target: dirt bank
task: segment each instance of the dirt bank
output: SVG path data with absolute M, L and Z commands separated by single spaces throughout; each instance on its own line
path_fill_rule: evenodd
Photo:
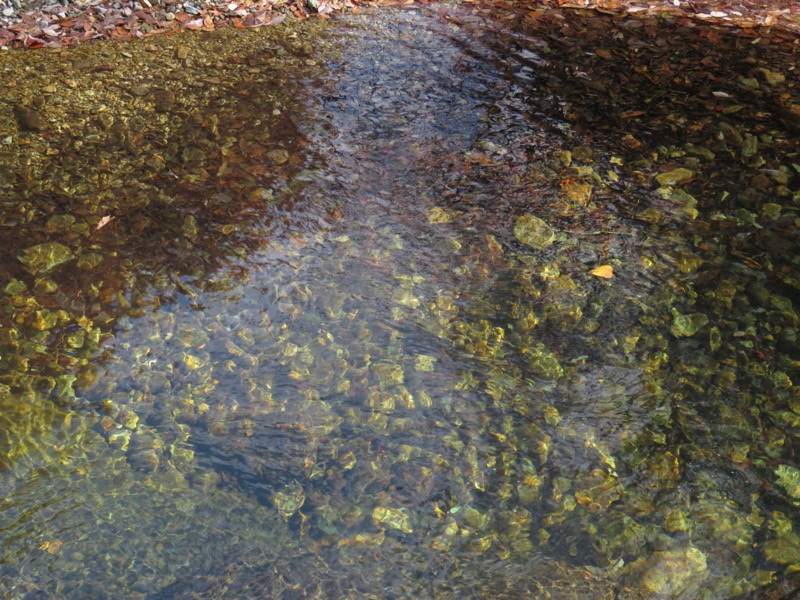
M 249 28 L 277 24 L 288 18 L 330 17 L 341 11 L 357 11 L 365 5 L 413 5 L 403 0 L 231 0 L 79 0 L 71 2 L 0 0 L 0 49 L 23 48 L 54 48 L 76 44 L 99 38 L 136 39 L 164 33 L 173 33 L 183 29 L 209 31 L 220 27 Z M 529 11 L 551 8 L 583 8 L 608 13 L 638 16 L 671 16 L 736 28 L 768 28 L 800 32 L 800 5 L 792 0 L 774 0 L 767 4 L 754 0 L 739 0 L 727 2 L 712 2 L 704 0 L 527 0 L 523 2 L 500 2 L 488 0 L 478 0 L 463 3 L 522 14 Z

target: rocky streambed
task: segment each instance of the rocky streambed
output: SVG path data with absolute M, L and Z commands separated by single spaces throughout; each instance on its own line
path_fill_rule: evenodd
M 243 31 L 227 30 L 0 55 L 5 88 L 0 93 L 0 190 L 2 197 L 0 376 L 3 428 L 0 486 L 0 590 L 13 597 L 293 597 L 299 594 L 356 597 L 730 598 L 754 593 L 790 576 L 800 559 L 795 513 L 800 491 L 797 456 L 797 200 L 796 45 L 788 33 L 691 26 L 682 19 L 549 10 L 531 12 L 513 30 L 479 9 L 452 6 L 394 10 Z

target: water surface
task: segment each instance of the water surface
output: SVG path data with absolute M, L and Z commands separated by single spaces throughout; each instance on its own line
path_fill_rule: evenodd
M 793 250 L 795 208 L 790 199 L 711 233 L 680 182 L 660 186 L 642 176 L 641 149 L 624 154 L 610 132 L 594 137 L 575 126 L 554 81 L 570 82 L 540 39 L 496 35 L 465 14 L 457 22 L 431 9 L 379 12 L 281 30 L 160 38 L 124 45 L 106 43 L 1 63 L 19 84 L 3 93 L 6 106 L 38 111 L 50 120 L 40 131 L 18 131 L 10 109 L 4 117 L 3 184 L 2 461 L 0 479 L 0 590 L 13 597 L 382 597 L 731 597 L 769 581 L 800 561 L 794 514 L 800 487 L 795 451 L 800 408 L 793 390 L 797 354 L 788 337 L 798 326 L 791 289 L 796 266 L 784 249 L 770 257 L 783 279 L 748 261 L 747 237 L 778 231 Z M 613 266 L 610 280 L 591 272 Z

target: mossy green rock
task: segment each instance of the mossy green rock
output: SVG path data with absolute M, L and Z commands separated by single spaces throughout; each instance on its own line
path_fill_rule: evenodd
M 551 227 L 541 219 L 530 214 L 526 214 L 518 218 L 515 223 L 514 232 L 516 238 L 522 243 L 537 249 L 543 249 L 549 246 L 555 240 L 555 233 Z
M 18 258 L 27 268 L 32 273 L 37 274 L 46 273 L 61 264 L 69 261 L 75 258 L 71 250 L 66 246 L 57 242 L 51 242 L 30 247 L 21 252 Z

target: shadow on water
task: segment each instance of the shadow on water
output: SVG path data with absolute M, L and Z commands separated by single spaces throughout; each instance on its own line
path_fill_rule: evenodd
M 527 33 L 499 30 L 473 10 L 382 11 L 287 31 L 157 39 L 151 43 L 82 47 L 36 65 L 41 90 L 58 81 L 77 92 L 26 99 L 21 82 L 2 97 L 21 130 L 2 153 L 8 235 L 2 249 L 6 301 L 1 332 L 6 454 L 2 473 L 0 591 L 20 597 L 87 597 L 384 597 L 725 598 L 749 592 L 798 562 L 800 544 L 790 516 L 800 493 L 796 456 L 793 260 L 796 134 L 762 115 L 792 92 L 769 68 L 784 49 L 721 36 L 739 79 L 751 75 L 738 110 L 717 110 L 714 82 L 675 77 L 675 67 L 714 59 L 691 54 L 704 30 L 575 13 L 528 15 Z M 655 49 L 688 35 L 679 55 Z M 606 66 L 590 45 L 618 59 Z M 613 266 L 613 279 L 592 272 Z
M 739 586 L 712 572 L 725 561 L 742 565 L 727 572 L 735 580 L 746 562 L 755 578 L 769 580 L 775 563 L 792 568 L 797 559 L 795 534 L 775 526 L 794 510 L 796 466 L 796 437 L 782 427 L 795 419 L 792 381 L 796 376 L 796 268 L 797 134 L 795 74 L 789 67 L 797 50 L 780 32 L 733 31 L 662 19 L 656 22 L 598 14 L 539 11 L 528 15 L 521 32 L 505 31 L 489 38 L 502 49 L 516 46 L 520 52 L 505 52 L 499 64 L 519 84 L 524 103 L 532 114 L 546 116 L 561 113 L 591 149 L 579 148 L 584 182 L 597 181 L 596 173 L 608 172 L 603 191 L 591 197 L 641 228 L 639 238 L 625 251 L 613 251 L 627 271 L 641 276 L 628 288 L 642 305 L 632 310 L 638 321 L 626 336 L 605 339 L 634 342 L 637 356 L 642 349 L 664 363 L 648 374 L 647 387 L 657 392 L 642 436 L 626 441 L 616 463 L 627 471 L 626 487 L 645 491 L 660 506 L 684 506 L 694 518 L 686 528 L 666 521 L 663 531 L 677 538 L 685 535 L 706 554 L 711 573 L 704 592 L 667 588 L 670 595 L 716 594 L 724 598 L 740 593 Z M 716 558 L 707 548 L 725 546 L 724 538 L 752 541 L 754 554 L 733 550 Z M 747 513 L 749 505 L 773 519 L 768 532 Z M 641 496 L 627 492 L 625 515 L 636 515 Z M 562 187 L 567 196 L 577 188 L 570 182 Z M 605 150 L 606 163 L 596 154 L 599 147 Z M 760 572 L 751 563 L 766 559 Z M 641 285 L 649 279 L 661 287 Z M 471 16 L 460 21 L 469 29 Z M 662 535 L 652 547 L 666 543 Z
M 243 504 L 239 497 L 213 500 L 219 477 L 201 475 L 189 482 L 184 475 L 195 454 L 181 425 L 159 417 L 175 407 L 161 406 L 157 398 L 180 395 L 195 384 L 186 377 L 205 360 L 182 352 L 196 336 L 208 336 L 214 329 L 204 322 L 200 331 L 192 320 L 176 322 L 176 315 L 203 313 L 202 294 L 207 291 L 223 299 L 239 297 L 257 254 L 277 267 L 291 270 L 288 257 L 326 225 L 327 206 L 303 204 L 298 194 L 311 159 L 296 125 L 306 106 L 297 86 L 305 75 L 309 53 L 299 40 L 273 35 L 244 35 L 237 44 L 225 33 L 210 38 L 128 45 L 100 44 L 58 56 L 5 57 L 10 82 L 3 92 L 3 130 L 9 134 L 3 150 L 3 242 L 2 393 L 3 541 L 0 589 L 13 596 L 130 597 L 162 584 L 164 567 L 182 533 L 181 514 L 192 523 L 208 506 L 208 535 L 218 536 L 230 511 Z M 156 556 L 141 544 L 156 531 L 170 538 L 166 555 Z M 21 108 L 46 116 L 46 124 L 34 127 Z M 57 560 L 60 575 L 38 573 Z M 27 69 L 36 69 L 27 86 L 19 80 Z M 274 289 L 270 300 L 278 303 L 285 293 Z M 263 321 L 272 302 L 260 301 Z M 224 510 L 210 506 L 221 500 Z
M 106 46 L 95 59 L 79 56 L 62 67 L 70 77 L 91 76 L 83 93 L 49 95 L 42 112 L 73 114 L 90 108 L 96 115 L 77 122 L 54 117 L 46 130 L 46 152 L 37 147 L 41 140 L 26 140 L 7 153 L 7 194 L 4 221 L 10 238 L 3 248 L 3 269 L 7 295 L 6 312 L 14 324 L 7 327 L 4 358 L 13 368 L 4 384 L 35 388 L 27 380 L 13 380 L 14 372 L 29 370 L 60 373 L 71 363 L 90 371 L 95 367 L 86 360 L 97 358 L 99 341 L 82 343 L 97 327 L 106 338 L 122 316 L 140 316 L 162 305 L 192 305 L 193 286 L 213 286 L 219 275 L 247 276 L 247 257 L 271 244 L 279 246 L 307 233 L 309 223 L 323 218 L 287 199 L 304 182 L 295 176 L 312 161 L 296 128 L 298 101 L 288 73 L 275 68 L 275 51 L 284 47 L 262 39 L 264 47 L 257 53 L 223 55 L 226 78 L 209 77 L 188 85 L 181 80 L 207 67 L 207 63 L 171 62 L 180 72 L 164 79 L 148 79 L 114 72 L 103 59 L 145 64 L 148 50 L 135 46 L 135 57 L 120 47 Z M 21 348 L 15 337 L 24 334 L 36 336 L 42 347 Z M 39 76 L 42 84 L 59 79 L 52 66 Z M 284 62 L 293 66 L 292 76 L 301 77 L 302 70 L 289 55 Z M 22 90 L 6 104 L 17 105 L 28 102 Z M 59 398 L 68 405 L 75 398 L 65 385 Z M 175 47 L 150 48 L 149 52 L 176 52 Z M 98 101 L 97 87 L 106 86 L 106 94 Z M 42 161 L 39 151 L 56 157 Z M 258 69 L 258 77 L 246 73 Z

